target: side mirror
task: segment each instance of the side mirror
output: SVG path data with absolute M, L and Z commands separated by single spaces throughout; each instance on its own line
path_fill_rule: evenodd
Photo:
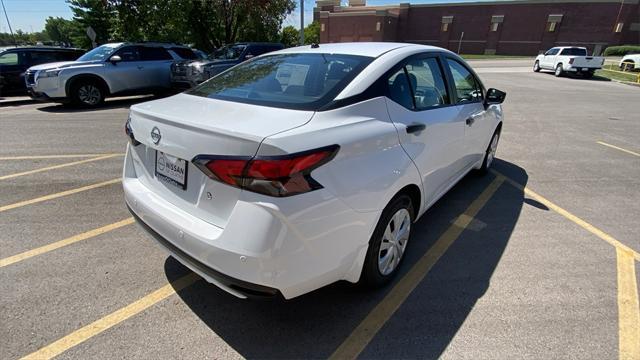
M 506 97 L 506 93 L 502 91 L 498 90 L 494 88 L 489 88 L 487 92 L 484 103 L 486 107 L 487 106 L 497 104 L 502 104 L 504 101 Z
M 118 62 L 122 61 L 122 58 L 118 55 L 113 55 L 115 56 L 111 56 L 109 59 L 110 62 L 115 65 Z

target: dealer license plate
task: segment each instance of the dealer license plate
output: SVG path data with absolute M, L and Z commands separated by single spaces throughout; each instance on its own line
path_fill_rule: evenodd
M 155 171 L 156 177 L 160 180 L 185 190 L 187 182 L 187 161 L 164 153 L 160 151 L 156 151 L 156 158 Z

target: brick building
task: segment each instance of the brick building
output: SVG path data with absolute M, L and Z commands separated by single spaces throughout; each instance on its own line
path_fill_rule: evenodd
M 357 41 L 396 41 L 435 45 L 468 54 L 491 54 L 534 55 L 553 46 L 574 45 L 587 47 L 591 53 L 598 54 L 608 46 L 626 44 L 640 44 L 640 0 L 522 0 L 437 4 L 416 4 L 404 3 L 386 6 L 366 6 L 366 0 L 350 0 L 347 6 L 341 6 L 341 0 L 318 0 L 314 9 L 314 19 L 320 22 L 320 38 L 322 43 Z

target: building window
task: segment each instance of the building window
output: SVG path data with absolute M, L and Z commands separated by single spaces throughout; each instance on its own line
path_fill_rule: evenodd
M 442 26 L 441 30 L 443 31 L 441 32 L 446 32 L 448 31 L 448 27 L 449 23 L 443 23 Z
M 622 22 L 618 22 L 620 23 L 617 23 L 614 31 L 616 32 L 614 33 L 618 33 L 622 32 L 623 26 L 624 24 Z
M 547 28 L 548 32 L 554 32 L 556 28 L 556 24 L 558 23 L 554 22 L 549 22 Z
M 381 28 L 381 23 L 378 21 L 376 24 L 376 31 L 377 31 L 379 32 Z
M 490 27 L 490 31 L 495 32 L 498 30 L 499 23 L 492 23 Z
M 325 24 L 323 23 L 321 23 L 321 32 L 324 32 L 325 30 Z
M 441 31 L 443 32 L 447 32 L 449 27 L 449 24 L 453 22 L 453 16 L 443 16 L 442 19 Z

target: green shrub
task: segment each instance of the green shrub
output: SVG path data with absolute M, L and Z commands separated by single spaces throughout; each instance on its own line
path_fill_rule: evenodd
M 615 46 L 607 47 L 604 52 L 604 56 L 623 56 L 629 54 L 636 53 L 640 53 L 640 45 L 623 45 L 619 46 Z

